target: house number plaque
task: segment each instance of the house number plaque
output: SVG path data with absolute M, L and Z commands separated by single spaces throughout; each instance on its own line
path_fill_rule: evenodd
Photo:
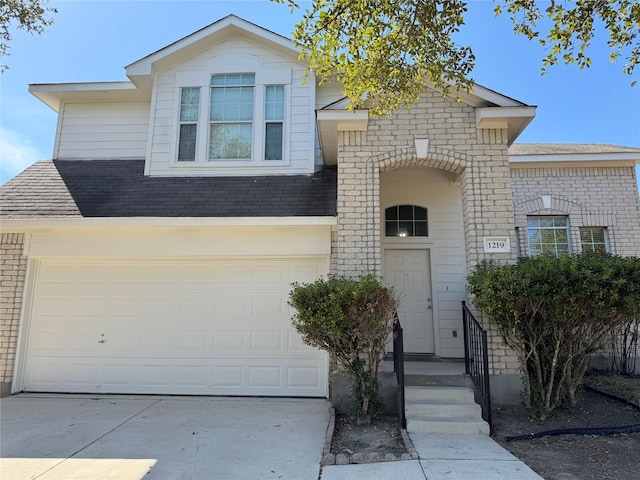
M 509 237 L 484 237 L 484 253 L 511 253 L 510 241 Z

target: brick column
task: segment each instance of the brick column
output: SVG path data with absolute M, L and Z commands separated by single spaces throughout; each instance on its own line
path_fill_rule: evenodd
M 10 396 L 16 355 L 19 326 L 24 288 L 27 263 L 27 258 L 23 256 L 24 234 L 9 234 L 5 233 L 0 235 L 0 360 L 0 396 Z
M 473 153 L 473 161 L 466 168 L 463 178 L 463 211 L 467 265 L 470 269 L 482 260 L 513 261 L 517 260 L 512 191 L 507 149 L 507 129 L 478 130 L 476 147 Z M 510 238 L 511 246 L 511 253 L 489 254 L 484 253 L 483 238 L 488 236 L 501 236 Z
M 478 130 L 476 146 L 473 153 L 473 160 L 466 168 L 463 178 L 463 211 L 467 264 L 469 271 L 482 260 L 495 260 L 503 263 L 517 260 L 512 190 L 507 150 L 507 131 L 500 129 Z M 494 325 L 486 319 L 485 320 L 476 309 L 474 313 L 488 331 L 490 372 L 493 375 L 514 375 L 519 373 L 519 365 L 514 353 L 503 345 L 502 340 Z M 484 252 L 483 238 L 489 236 L 509 237 L 511 244 L 511 253 L 490 254 Z
M 370 157 L 370 153 L 362 148 L 366 142 L 366 132 L 339 132 L 338 163 L 338 217 L 337 274 L 346 277 L 356 277 L 369 273 L 381 274 L 381 262 L 379 224 L 379 170 Z

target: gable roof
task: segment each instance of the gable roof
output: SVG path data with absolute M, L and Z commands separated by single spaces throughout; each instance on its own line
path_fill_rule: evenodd
M 186 60 L 234 34 L 241 34 L 244 38 L 277 51 L 297 61 L 300 51 L 290 39 L 236 16 L 231 14 L 144 57 L 125 67 L 126 74 L 139 88 L 150 90 L 152 83 L 152 76 L 154 72 L 161 71 L 179 62 Z
M 307 176 L 215 177 L 144 177 L 144 160 L 58 160 L 37 162 L 0 188 L 0 218 L 69 217 L 255 217 L 336 216 L 337 175 L 334 169 Z

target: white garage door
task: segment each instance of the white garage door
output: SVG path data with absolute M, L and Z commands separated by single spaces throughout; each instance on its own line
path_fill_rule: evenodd
M 304 345 L 290 323 L 291 312 L 287 302 L 292 281 L 312 281 L 326 271 L 325 259 L 299 260 L 250 260 L 158 263 L 153 262 L 99 263 L 90 264 L 42 262 L 38 273 L 28 339 L 24 386 L 26 391 L 114 393 L 326 396 L 327 373 L 325 353 Z

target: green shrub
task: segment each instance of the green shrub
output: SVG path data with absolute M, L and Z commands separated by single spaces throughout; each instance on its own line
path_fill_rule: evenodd
M 385 350 L 385 345 L 392 333 L 394 313 L 398 303 L 391 289 L 385 287 L 379 279 L 372 275 L 366 275 L 357 280 L 337 277 L 321 279 L 309 284 L 294 284 L 290 296 L 289 305 L 296 310 L 291 323 L 301 335 L 305 343 L 327 351 L 335 357 L 352 376 L 352 392 L 355 402 L 354 409 L 360 423 L 370 423 L 372 415 L 376 413 L 382 405 L 377 375 Z
M 521 258 L 515 265 L 500 265 L 489 262 L 479 264 L 468 278 L 468 289 L 476 306 L 496 324 L 505 344 L 514 350 L 520 362 L 523 373 L 523 402 L 538 419 L 545 419 L 554 408 L 563 404 L 575 406 L 590 354 L 599 350 L 612 331 L 636 315 L 640 304 L 640 259 L 592 254 L 573 256 L 541 256 Z

